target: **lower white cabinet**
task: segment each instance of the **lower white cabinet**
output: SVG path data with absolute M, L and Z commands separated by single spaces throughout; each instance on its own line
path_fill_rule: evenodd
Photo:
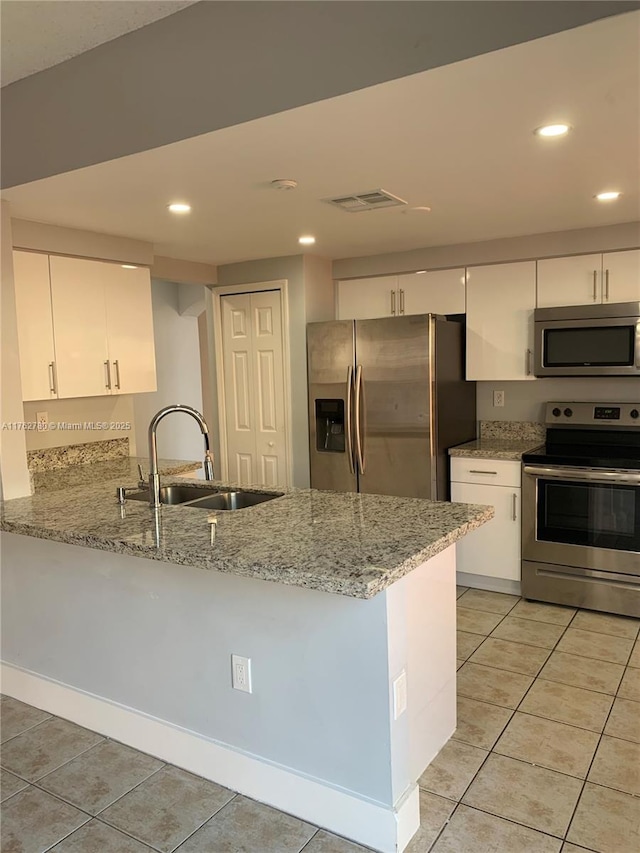
M 464 537 L 457 544 L 457 571 L 519 582 L 521 575 L 521 466 L 519 462 L 487 459 L 453 457 L 451 461 L 451 500 L 455 502 L 490 505 L 495 507 L 495 516 L 491 521 Z

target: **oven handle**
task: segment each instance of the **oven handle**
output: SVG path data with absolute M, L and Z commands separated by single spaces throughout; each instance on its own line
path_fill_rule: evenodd
M 593 469 L 546 467 L 523 465 L 523 472 L 535 477 L 575 482 L 580 482 L 584 481 L 606 483 L 640 483 L 640 472 L 636 473 L 610 469 Z

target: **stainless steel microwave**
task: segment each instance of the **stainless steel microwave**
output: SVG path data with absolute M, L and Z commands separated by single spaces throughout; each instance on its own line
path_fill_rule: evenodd
M 640 376 L 640 302 L 632 302 L 536 309 L 534 316 L 535 335 L 534 344 L 534 374 L 539 377 L 564 376 Z

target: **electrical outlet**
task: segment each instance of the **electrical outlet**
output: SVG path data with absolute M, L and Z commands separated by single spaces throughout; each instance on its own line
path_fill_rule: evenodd
M 504 407 L 505 397 L 503 390 L 494 390 L 493 395 L 493 407 Z
M 407 680 L 406 671 L 403 670 L 393 683 L 393 694 L 394 716 L 394 720 L 397 720 L 407 707 Z
M 45 412 L 37 412 L 36 414 L 37 430 L 42 431 L 48 429 L 48 412 L 44 411 Z
M 251 669 L 251 659 L 249 658 L 231 654 L 232 664 L 232 687 L 243 692 L 252 693 Z

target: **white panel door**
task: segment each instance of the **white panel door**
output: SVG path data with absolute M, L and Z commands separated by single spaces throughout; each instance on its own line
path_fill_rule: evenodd
M 110 394 L 112 381 L 110 377 L 105 304 L 105 267 L 110 266 L 101 262 L 66 257 L 50 256 L 50 269 L 54 332 L 56 344 L 58 392 L 60 398 L 106 395 Z
M 521 489 L 508 487 L 471 484 L 452 482 L 451 487 L 451 501 L 495 506 L 495 515 L 492 520 L 458 541 L 456 548 L 456 568 L 460 572 L 519 581 L 521 576 L 521 532 L 520 505 Z
M 279 290 L 221 297 L 222 322 L 224 391 L 229 479 L 240 484 L 270 486 L 287 485 L 286 436 L 284 405 L 284 371 L 281 304 Z
M 253 328 L 253 378 L 254 382 L 256 461 L 259 483 L 266 486 L 275 486 L 287 483 L 286 464 L 286 439 L 284 409 L 284 367 L 280 291 L 266 291 L 251 294 L 250 300 Z
M 472 380 L 508 380 L 533 379 L 533 315 L 536 291 L 536 262 L 525 262 L 467 268 L 467 324 L 466 378 Z
M 13 256 L 17 321 L 23 400 L 43 400 L 57 397 L 55 380 L 55 355 L 49 271 L 49 259 L 48 255 L 14 250 Z
M 111 364 L 113 393 L 131 393 L 155 391 L 157 387 L 150 273 L 147 268 L 125 269 L 118 264 L 104 264 L 105 296 L 109 357 Z
M 607 253 L 603 254 L 603 273 L 604 277 L 603 296 L 603 301 L 611 303 L 640 301 L 640 250 L 633 250 Z
M 572 257 L 556 258 L 537 261 L 537 308 L 549 307 L 592 304 L 602 302 L 602 254 L 592 254 Z
M 338 314 L 337 319 L 370 319 L 398 314 L 400 310 L 397 288 L 397 276 L 387 276 L 383 277 L 358 279 L 338 282 Z
M 465 268 L 453 269 L 398 275 L 398 296 L 401 313 L 412 314 L 434 313 L 443 315 L 450 314 L 459 314 L 465 312 Z

